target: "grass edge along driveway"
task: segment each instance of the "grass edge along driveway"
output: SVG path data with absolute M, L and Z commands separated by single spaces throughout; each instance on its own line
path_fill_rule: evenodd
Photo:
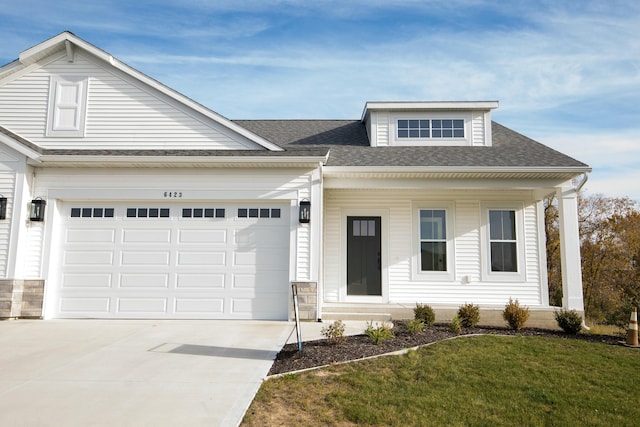
M 245 416 L 242 426 L 297 425 L 500 426 L 562 426 L 577 425 L 588 426 L 635 425 L 640 419 L 640 351 L 624 347 L 555 338 L 531 337 L 482 336 L 445 341 L 399 356 L 391 356 L 275 378 L 264 382 Z

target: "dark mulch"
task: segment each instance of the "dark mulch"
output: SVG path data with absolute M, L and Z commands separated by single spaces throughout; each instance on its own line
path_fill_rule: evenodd
M 462 335 L 481 334 L 535 336 L 553 337 L 561 339 L 572 339 L 609 344 L 619 344 L 621 337 L 580 333 L 576 336 L 559 331 L 530 328 L 526 328 L 516 331 L 507 328 L 489 327 L 480 327 L 464 329 L 460 334 L 451 331 L 449 325 L 434 325 L 429 327 L 421 333 L 413 334 L 406 329 L 404 321 L 394 321 L 394 338 L 385 341 L 379 345 L 375 345 L 366 335 L 359 335 L 343 337 L 338 343 L 333 343 L 325 339 L 303 342 L 303 351 L 299 353 L 297 343 L 285 345 L 283 349 L 278 353 L 269 373 L 271 375 L 289 372 L 341 362 L 354 360 L 427 344 Z

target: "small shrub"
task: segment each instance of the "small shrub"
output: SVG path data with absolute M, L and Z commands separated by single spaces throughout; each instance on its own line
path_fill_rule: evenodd
M 582 329 L 582 318 L 578 312 L 574 310 L 568 310 L 562 309 L 555 312 L 554 315 L 556 321 L 559 327 L 567 333 L 572 334 L 578 334 Z
M 330 342 L 335 343 L 339 341 L 344 338 L 345 326 L 341 320 L 337 320 L 332 323 L 322 328 L 321 331 L 322 335 L 330 341 Z
M 395 336 L 391 327 L 385 324 L 376 324 L 376 327 L 374 327 L 372 322 L 369 322 L 366 329 L 364 330 L 364 334 L 368 336 L 376 345 L 380 345 L 384 341 L 391 338 L 394 338 Z
M 414 309 L 414 317 L 416 320 L 420 320 L 424 322 L 425 326 L 431 326 L 435 321 L 435 314 L 433 310 L 429 305 L 423 304 L 416 304 L 416 306 Z
M 462 329 L 462 322 L 457 313 L 452 319 L 450 326 L 451 330 L 456 333 L 460 333 Z
M 510 298 L 508 303 L 507 303 L 503 312 L 503 318 L 508 324 L 511 329 L 518 330 L 524 327 L 530 315 L 528 307 L 523 306 L 521 307 L 517 299 L 514 301 Z
M 480 317 L 479 307 L 471 303 L 468 303 L 461 306 L 458 311 L 457 315 L 460 321 L 462 327 L 474 327 L 478 324 Z
M 424 321 L 423 321 L 419 319 L 415 319 L 408 321 L 406 324 L 406 329 L 412 333 L 412 334 L 416 334 L 421 332 L 424 331 L 426 325 L 425 325 Z

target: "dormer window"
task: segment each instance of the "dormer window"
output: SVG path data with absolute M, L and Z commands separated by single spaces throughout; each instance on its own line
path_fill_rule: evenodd
M 397 134 L 398 138 L 419 138 L 423 139 L 432 138 L 465 138 L 464 125 L 464 120 L 458 119 L 399 119 L 397 122 Z
M 498 107 L 498 103 L 494 101 L 437 101 L 433 102 L 367 102 L 361 120 L 365 124 L 371 147 L 410 146 L 431 146 L 435 147 L 458 146 L 491 146 L 491 110 Z

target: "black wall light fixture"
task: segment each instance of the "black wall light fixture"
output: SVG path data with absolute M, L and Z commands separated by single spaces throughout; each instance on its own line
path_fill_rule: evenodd
M 299 222 L 302 223 L 309 223 L 310 221 L 310 208 L 311 204 L 309 200 L 305 199 L 300 201 L 299 206 Z
M 8 199 L 2 195 L 0 193 L 0 220 L 2 220 L 6 219 L 7 201 Z
M 38 197 L 38 198 L 32 200 L 30 210 L 30 221 L 40 222 L 44 221 L 46 201 Z

